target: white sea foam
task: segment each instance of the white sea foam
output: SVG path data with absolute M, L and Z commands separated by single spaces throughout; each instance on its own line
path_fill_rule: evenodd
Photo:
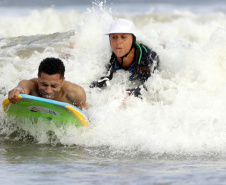
M 88 10 L 84 13 L 74 12 L 63 13 L 52 9 L 48 9 L 41 11 L 33 11 L 28 16 L 10 17 L 0 21 L 1 28 L 0 32 L 2 36 L 0 40 L 0 77 L 1 101 L 3 98 L 3 94 L 12 88 L 22 79 L 36 77 L 39 62 L 48 56 L 59 57 L 65 62 L 66 70 L 66 80 L 82 85 L 87 93 L 87 97 L 90 108 L 85 112 L 89 118 L 92 126 L 87 129 L 79 129 L 71 127 L 58 129 L 53 127 L 27 127 L 27 132 L 32 133 L 36 140 L 41 143 L 48 143 L 50 138 L 46 134 L 50 129 L 54 131 L 60 143 L 68 145 L 75 144 L 90 147 L 108 146 L 115 149 L 135 150 L 142 152 L 176 154 L 174 153 L 191 154 L 198 154 L 215 152 L 226 153 L 226 118 L 225 114 L 226 106 L 226 29 L 225 14 L 221 13 L 195 14 L 191 12 L 162 13 L 152 12 L 136 15 L 113 14 L 110 9 L 106 9 L 101 4 Z M 125 17 L 135 22 L 138 34 L 137 40 L 154 49 L 160 55 L 160 68 L 146 83 L 148 91 L 143 90 L 143 99 L 132 97 L 127 98 L 125 105 L 121 104 L 125 95 L 125 86 L 127 74 L 119 71 L 110 82 L 110 86 L 102 90 L 89 88 L 89 84 L 103 75 L 105 71 L 105 65 L 110 60 L 111 52 L 108 36 L 104 35 L 111 21 L 117 17 Z M 72 39 L 75 43 L 75 49 L 69 49 L 69 43 Z

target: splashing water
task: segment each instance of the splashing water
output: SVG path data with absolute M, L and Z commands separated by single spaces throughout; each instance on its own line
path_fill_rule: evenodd
M 90 129 L 79 129 L 68 126 L 58 128 L 51 125 L 47 126 L 41 123 L 33 127 L 22 128 L 40 143 L 59 143 L 65 145 L 79 145 L 89 147 L 110 147 L 111 149 L 159 154 L 187 154 L 198 155 L 208 153 L 226 153 L 226 117 L 224 112 L 226 108 L 226 25 L 225 21 L 226 15 L 222 13 L 196 14 L 189 12 L 164 13 L 152 12 L 147 12 L 137 15 L 127 15 L 117 14 L 106 8 L 104 3 L 95 4 L 84 13 L 76 11 L 65 13 L 59 12 L 53 8 L 49 8 L 42 11 L 34 10 L 28 16 L 8 17 L 0 21 L 0 45 L 1 49 L 0 54 L 0 84 L 1 100 L 20 80 L 32 78 L 37 76 L 37 69 L 41 60 L 47 57 L 59 57 L 64 61 L 66 68 L 66 80 L 83 86 L 87 93 L 87 99 L 90 107 L 85 113 L 89 118 L 92 125 Z M 125 85 L 127 81 L 128 73 L 121 71 L 117 72 L 107 88 L 102 90 L 96 88 L 90 89 L 89 84 L 100 77 L 106 72 L 105 67 L 111 57 L 111 50 L 108 36 L 104 35 L 113 19 L 119 17 L 125 17 L 133 21 L 137 28 L 137 40 L 149 46 L 159 54 L 160 60 L 160 68 L 146 83 L 148 91 L 143 90 L 143 99 L 128 97 L 124 106 L 120 106 L 125 96 Z M 7 120 L 5 116 L 1 116 L 1 134 L 11 135 L 12 129 L 9 125 L 14 125 L 15 122 Z M 75 44 L 74 49 L 70 49 L 69 45 L 72 40 Z M 51 135 L 49 131 L 55 133 Z

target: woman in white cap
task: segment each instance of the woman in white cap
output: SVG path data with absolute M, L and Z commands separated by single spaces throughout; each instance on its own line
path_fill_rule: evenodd
M 112 54 L 108 68 L 108 75 L 103 77 L 97 81 L 92 83 L 90 87 L 103 87 L 107 85 L 109 80 L 113 79 L 113 73 L 120 69 L 128 70 L 131 74 L 129 80 L 137 84 L 137 88 L 127 89 L 128 93 L 138 97 L 142 94 L 140 92 L 141 88 L 139 86 L 144 83 L 158 67 L 159 63 L 159 59 L 157 54 L 146 46 L 137 42 L 136 41 L 136 30 L 134 24 L 130 21 L 126 19 L 118 19 L 113 21 L 111 25 L 108 33 L 106 33 L 109 37 L 112 50 Z

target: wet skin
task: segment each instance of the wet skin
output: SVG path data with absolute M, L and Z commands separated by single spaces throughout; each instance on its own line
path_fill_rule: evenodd
M 38 85 L 39 91 L 42 97 L 44 98 L 53 99 L 57 99 L 57 96 L 59 96 L 59 93 L 63 85 L 64 81 L 64 77 L 61 77 L 60 74 L 57 74 L 49 75 L 45 73 L 41 73 L 41 74 L 38 78 Z

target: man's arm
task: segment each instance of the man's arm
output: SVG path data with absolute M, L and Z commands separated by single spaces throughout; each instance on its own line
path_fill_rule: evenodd
M 16 104 L 18 100 L 18 96 L 20 93 L 25 94 L 30 94 L 32 90 L 35 86 L 33 80 L 24 80 L 20 81 L 18 85 L 16 85 L 18 86 L 14 88 L 8 92 L 8 98 L 11 103 Z

